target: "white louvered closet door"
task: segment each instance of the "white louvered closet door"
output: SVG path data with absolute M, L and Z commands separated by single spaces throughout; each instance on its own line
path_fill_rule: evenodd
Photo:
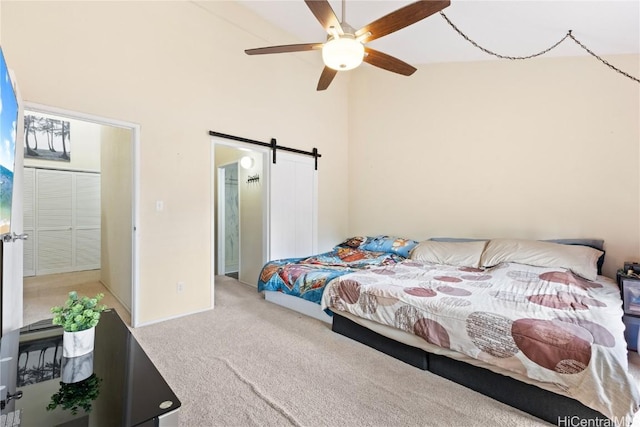
M 75 173 L 75 239 L 74 264 L 75 270 L 83 270 L 96 269 L 100 268 L 101 230 L 101 209 L 100 202 L 101 198 L 100 179 L 100 175 L 87 173 Z
M 36 172 L 36 271 L 38 275 L 73 271 L 73 177 L 71 173 L 60 171 L 40 170 L 39 168 Z
M 35 275 L 35 261 L 34 244 L 36 240 L 35 231 L 35 169 L 31 168 L 24 168 L 23 175 L 23 206 L 24 210 L 23 219 L 24 219 L 23 226 L 24 233 L 28 235 L 28 239 L 23 241 L 23 276 L 31 276 Z
M 25 179 L 28 184 L 30 175 L 34 177 L 32 190 L 25 189 L 25 232 L 34 238 L 26 240 L 25 253 L 24 275 L 41 275 L 95 269 L 101 268 L 100 251 L 101 232 L 100 173 L 91 173 L 25 168 Z M 29 196 L 29 191 L 33 191 L 33 196 Z

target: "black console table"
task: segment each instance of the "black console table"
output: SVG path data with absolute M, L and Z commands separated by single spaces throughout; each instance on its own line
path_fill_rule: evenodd
M 100 322 L 96 328 L 94 351 L 88 355 L 82 356 L 84 371 L 88 365 L 89 371 L 81 377 L 86 379 L 69 383 L 61 381 L 69 376 L 68 366 L 75 360 L 62 358 L 62 328 L 51 325 L 51 321 L 44 321 L 4 335 L 0 343 L 0 393 L 3 421 L 19 416 L 20 427 L 41 426 L 137 426 L 152 427 L 178 426 L 178 414 L 181 403 L 116 312 L 108 309 L 102 315 Z M 64 394 L 65 401 L 76 401 L 75 410 L 60 403 L 54 408 L 46 409 L 54 402 L 54 398 Z

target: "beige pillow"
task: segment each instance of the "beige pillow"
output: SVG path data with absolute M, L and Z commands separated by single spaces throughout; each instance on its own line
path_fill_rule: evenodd
M 493 239 L 488 242 L 481 258 L 481 267 L 490 267 L 505 262 L 511 262 L 543 267 L 558 268 L 565 268 L 589 280 L 595 280 L 597 276 L 597 260 L 604 253 L 588 246 L 569 245 L 531 240 L 513 239 Z
M 417 261 L 428 262 L 458 266 L 479 267 L 481 257 L 487 241 L 457 242 L 444 242 L 427 240 L 419 243 L 411 252 L 410 258 Z

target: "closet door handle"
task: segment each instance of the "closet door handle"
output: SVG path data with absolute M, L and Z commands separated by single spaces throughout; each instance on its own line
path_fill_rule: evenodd
M 29 236 L 25 233 L 21 234 L 17 234 L 14 232 L 10 233 L 12 234 L 7 234 L 3 236 L 3 241 L 6 243 L 14 242 L 17 240 L 27 240 Z

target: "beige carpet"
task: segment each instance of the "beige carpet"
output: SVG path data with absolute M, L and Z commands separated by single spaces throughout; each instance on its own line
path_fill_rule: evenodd
M 228 277 L 216 276 L 216 310 L 135 329 L 134 333 L 182 402 L 181 427 L 228 426 L 285 426 L 289 425 L 322 426 L 550 426 L 547 423 L 446 380 L 403 363 L 331 331 L 329 325 L 267 302 L 254 289 Z M 52 275 L 45 288 L 25 280 L 25 322 L 50 318 L 51 298 L 59 302 L 69 290 L 51 283 Z M 640 356 L 630 351 L 630 370 L 636 379 L 640 379 Z M 633 426 L 640 427 L 640 416 L 636 416 Z M 69 286 L 69 278 L 65 276 L 61 283 Z M 117 300 L 107 304 L 117 308 Z
M 255 290 L 232 279 L 216 277 L 216 310 L 134 329 L 135 335 L 182 402 L 181 426 L 194 427 L 205 426 L 442 426 L 545 426 L 549 424 L 428 372 L 422 371 L 331 331 L 328 325 L 265 301 Z

